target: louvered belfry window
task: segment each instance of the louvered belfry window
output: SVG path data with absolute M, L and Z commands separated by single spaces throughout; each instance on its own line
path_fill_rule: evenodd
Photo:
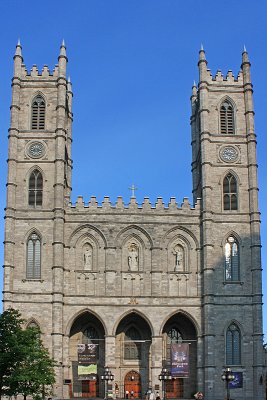
M 225 177 L 223 181 L 223 200 L 224 210 L 237 210 L 238 206 L 237 184 L 237 181 L 235 177 L 230 173 L 228 173 Z
M 44 99 L 41 95 L 37 95 L 34 99 L 32 105 L 32 115 L 31 126 L 32 130 L 44 130 L 45 128 L 45 103 Z
M 240 331 L 236 324 L 232 323 L 228 328 L 226 334 L 226 364 L 229 365 L 240 365 L 241 361 L 241 336 Z
M 30 206 L 34 206 L 34 207 L 38 206 L 42 206 L 43 185 L 43 179 L 42 175 L 40 171 L 36 169 L 31 174 L 29 180 L 29 186 L 28 203 Z
M 239 281 L 240 279 L 239 257 L 239 246 L 237 241 L 234 236 L 229 236 L 225 244 L 225 255 L 224 253 L 225 259 L 225 281 Z
M 220 130 L 221 134 L 224 134 L 229 135 L 234 134 L 234 115 L 233 106 L 227 101 L 226 101 L 221 105 L 220 112 Z
M 40 279 L 41 277 L 41 243 L 40 238 L 34 231 L 30 236 L 27 243 L 27 268 L 26 275 L 27 279 Z

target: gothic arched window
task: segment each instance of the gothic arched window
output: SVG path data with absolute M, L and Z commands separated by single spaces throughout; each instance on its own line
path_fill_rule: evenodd
M 182 336 L 179 330 L 175 327 L 172 327 L 167 333 L 167 340 L 166 355 L 166 359 L 170 361 L 171 361 L 171 344 L 176 343 L 181 343 L 183 340 Z
M 32 328 L 38 330 L 40 330 L 40 328 L 38 324 L 34 321 L 33 320 L 31 321 L 27 324 L 27 328 Z
M 85 329 L 83 333 L 85 337 L 90 343 L 94 343 L 94 342 L 99 340 L 99 335 L 95 328 L 92 326 L 90 326 Z
M 38 332 L 38 335 L 40 339 L 41 333 L 41 332 L 39 324 L 33 320 L 31 320 L 27 325 L 27 330 L 28 328 L 33 329 Z
M 234 134 L 234 112 L 233 107 L 229 101 L 224 101 L 221 106 L 220 109 L 220 133 L 222 134 L 231 135 L 229 134 Z
M 228 328 L 226 334 L 226 365 L 240 365 L 241 361 L 241 335 L 240 331 L 238 327 L 235 323 L 232 323 Z
M 45 102 L 44 98 L 40 95 L 38 95 L 33 99 L 32 106 L 31 125 L 31 129 L 34 130 L 44 130 L 45 128 Z
M 239 281 L 240 279 L 239 257 L 239 246 L 237 241 L 233 236 L 229 236 L 225 244 L 225 255 L 224 253 L 225 261 L 225 281 Z
M 28 204 L 31 206 L 40 206 L 42 205 L 43 185 L 43 179 L 42 175 L 40 171 L 36 169 L 31 174 L 29 178 L 29 187 L 28 200 Z
M 223 181 L 223 209 L 226 210 L 237 210 L 238 206 L 237 182 L 237 181 L 233 174 L 229 173 L 225 176 L 225 177 Z
M 141 359 L 141 338 L 140 334 L 136 328 L 135 327 L 131 327 L 125 332 L 124 347 L 124 359 L 127 360 L 137 360 Z
M 27 279 L 40 279 L 41 277 L 41 242 L 40 238 L 35 231 L 30 236 L 27 243 L 27 256 L 26 275 Z

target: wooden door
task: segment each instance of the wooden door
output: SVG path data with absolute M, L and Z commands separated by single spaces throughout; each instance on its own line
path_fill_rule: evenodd
M 142 397 L 141 382 L 141 378 L 139 373 L 135 371 L 132 370 L 126 374 L 124 384 L 124 392 L 125 394 L 127 390 L 129 394 L 129 398 L 131 397 L 131 393 L 132 394 L 134 398 L 140 398 Z
M 97 397 L 98 395 L 98 384 L 97 380 L 83 380 L 82 383 L 82 397 L 91 398 Z
M 178 399 L 183 397 L 183 379 L 181 378 L 177 378 L 166 382 L 166 398 L 169 399 L 174 399 L 172 398 Z

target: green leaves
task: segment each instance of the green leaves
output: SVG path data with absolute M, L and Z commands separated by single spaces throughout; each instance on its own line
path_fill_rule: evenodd
M 25 322 L 21 317 L 18 311 L 11 309 L 0 315 L 0 395 L 4 394 L 9 396 L 21 394 L 26 398 L 29 394 L 35 398 L 42 396 L 50 395 L 53 383 L 55 382 L 55 374 L 54 370 L 55 362 L 50 357 L 47 349 L 44 347 L 40 337 L 40 330 L 31 327 L 23 330 L 22 326 Z

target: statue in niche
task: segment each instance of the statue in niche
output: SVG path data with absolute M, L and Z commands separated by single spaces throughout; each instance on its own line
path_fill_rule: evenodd
M 184 252 L 183 248 L 179 245 L 178 245 L 174 247 L 173 253 L 175 256 L 175 266 L 174 271 L 183 271 L 184 269 Z
M 90 245 L 87 245 L 84 250 L 83 258 L 84 264 L 84 269 L 88 270 L 92 270 L 92 249 Z
M 138 248 L 136 244 L 135 243 L 131 243 L 128 248 L 128 261 L 129 269 L 132 271 L 138 271 L 139 258 L 138 255 Z

